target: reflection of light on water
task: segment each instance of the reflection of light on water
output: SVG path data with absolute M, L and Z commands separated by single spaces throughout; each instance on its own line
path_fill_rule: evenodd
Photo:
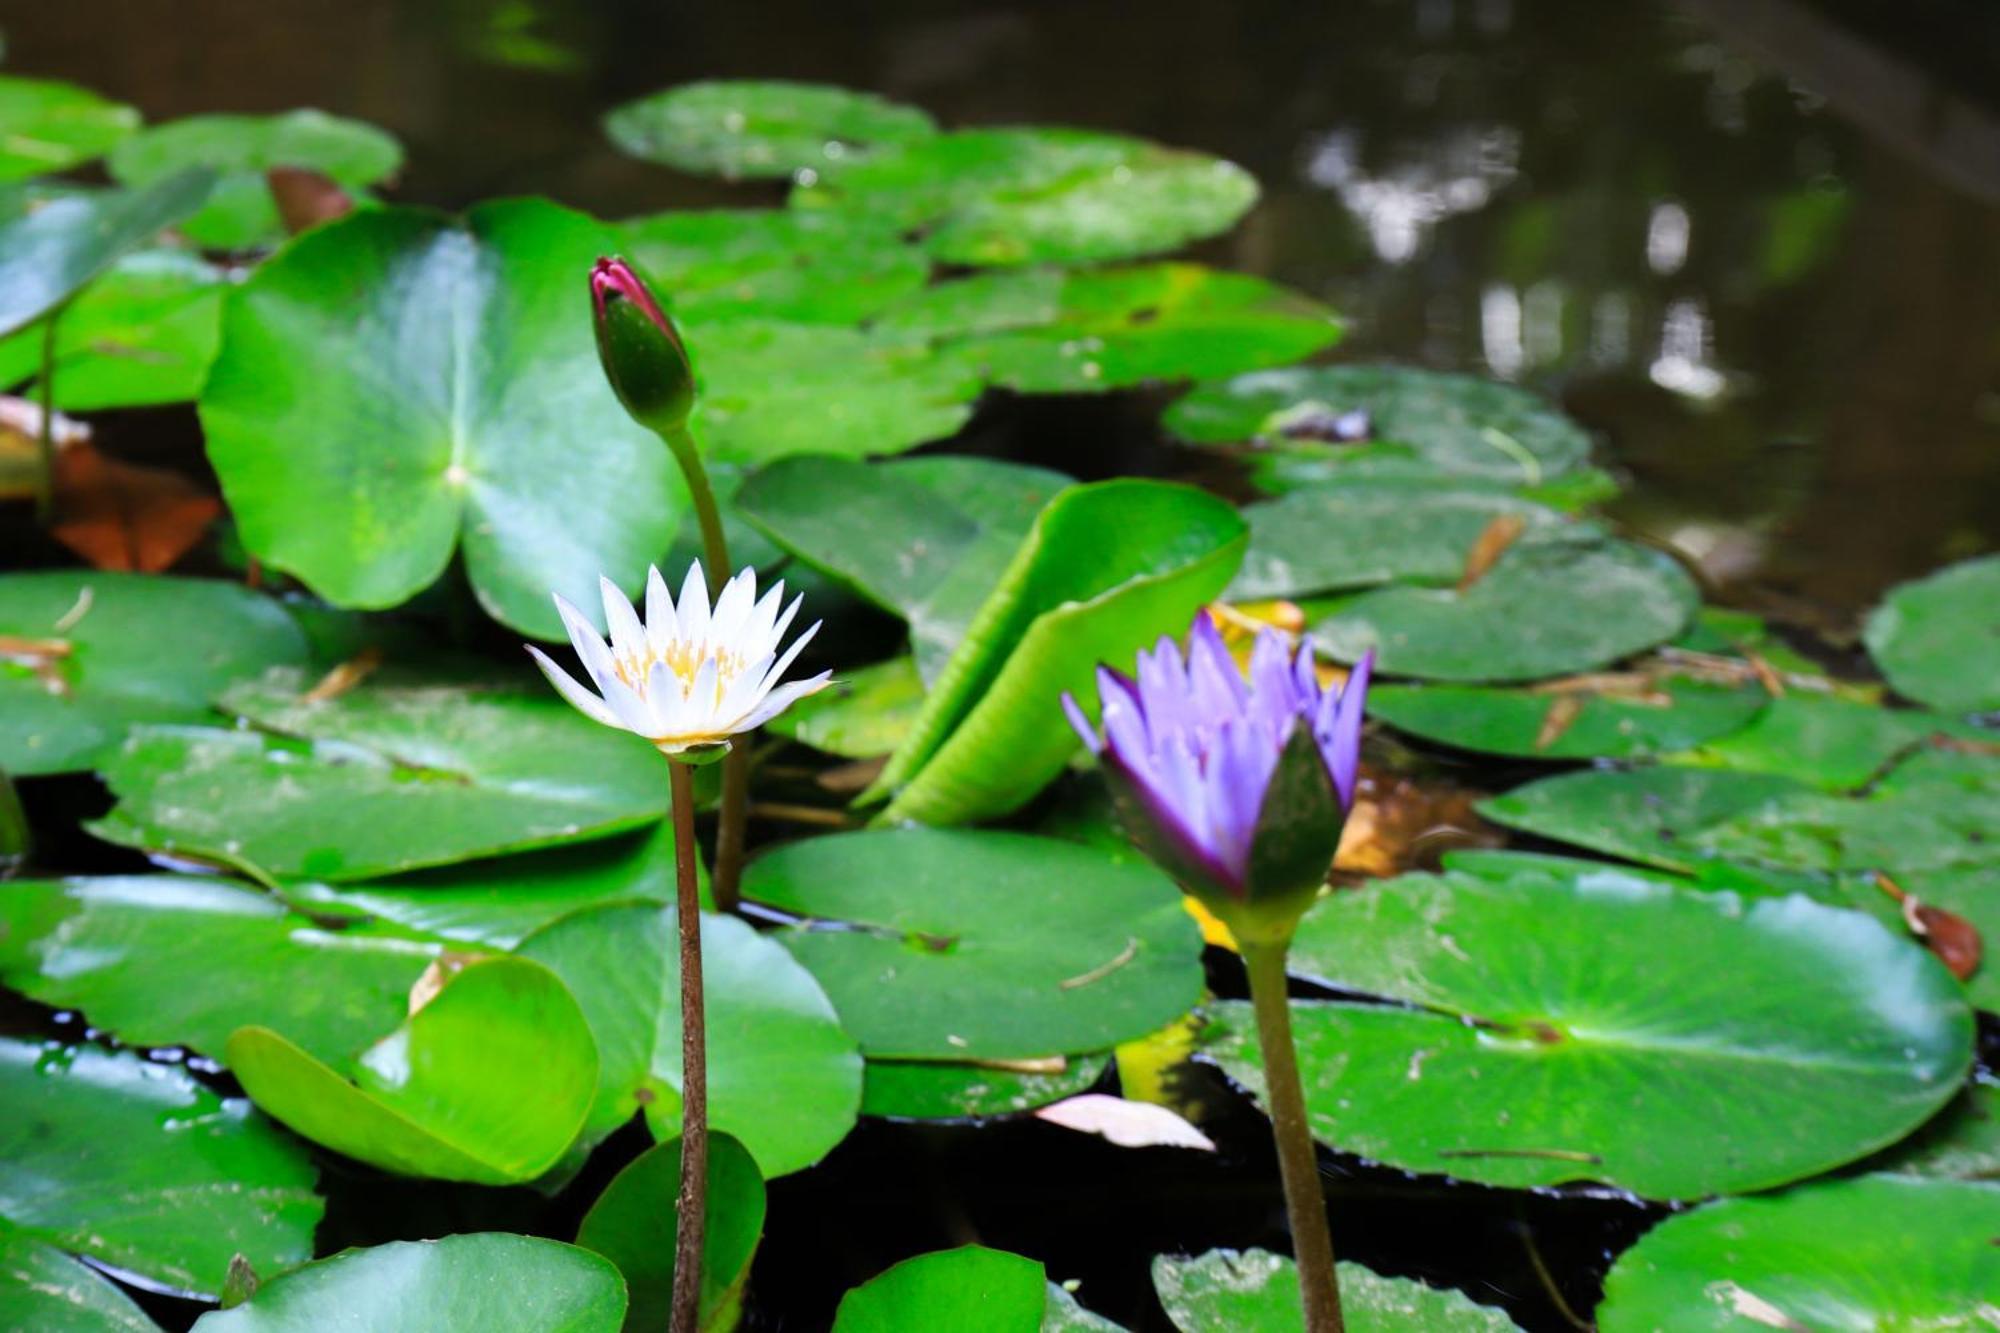
M 1699 303 L 1691 298 L 1669 303 L 1663 320 L 1659 353 L 1649 369 L 1650 379 L 1666 389 L 1699 399 L 1710 399 L 1720 394 L 1726 386 L 1725 376 L 1708 363 L 1708 321 Z
M 1652 209 L 1648 225 L 1645 251 L 1649 267 L 1657 274 L 1669 275 L 1679 270 L 1686 259 L 1690 232 L 1690 221 L 1687 211 L 1680 204 L 1669 201 L 1657 205 Z
M 1445 218 L 1483 208 L 1498 187 L 1512 180 L 1517 172 L 1519 134 L 1505 126 L 1462 130 L 1426 148 L 1424 158 L 1394 164 L 1378 175 L 1368 175 L 1361 164 L 1359 136 L 1352 130 L 1336 130 L 1324 136 L 1312 153 L 1304 173 L 1312 184 L 1335 191 L 1344 205 L 1363 224 L 1379 257 L 1390 263 L 1404 263 L 1417 252 L 1427 231 Z
M 1487 287 L 1481 298 L 1481 336 L 1486 362 L 1498 377 L 1511 379 L 1519 374 L 1525 362 L 1520 301 L 1512 288 L 1504 285 Z

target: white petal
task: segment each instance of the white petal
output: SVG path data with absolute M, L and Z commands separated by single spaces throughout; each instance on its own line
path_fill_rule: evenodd
M 567 702 L 595 721 L 611 726 L 621 726 L 619 719 L 600 697 L 576 681 L 537 647 L 529 645 L 528 650 L 546 677 Z
M 815 635 L 822 622 L 815 623 L 800 635 L 764 676 L 763 681 L 765 689 L 775 685 L 803 649 Z
M 750 713 L 732 725 L 731 730 L 738 733 L 753 730 L 779 714 L 799 699 L 825 688 L 831 681 L 831 671 L 826 671 L 808 679 L 783 685 L 770 692 Z
M 685 731 L 690 709 L 683 690 L 683 681 L 663 662 L 655 662 L 648 673 L 647 684 L 647 701 L 653 717 L 654 736 L 665 736 L 678 734 Z
M 656 654 L 661 653 L 678 637 L 678 625 L 670 592 L 657 566 L 649 568 L 646 592 L 646 617 L 645 626 L 648 639 Z
M 610 651 L 595 628 L 581 612 L 558 594 L 554 600 L 572 645 L 601 694 L 607 692 L 610 683 L 618 680 Z
M 714 657 L 704 657 L 689 690 L 687 719 L 681 730 L 707 733 L 720 730 L 716 716 L 718 668 Z
M 778 610 L 783 602 L 784 581 L 780 578 L 756 604 L 743 629 L 741 639 L 743 651 L 750 655 L 762 656 L 776 651 L 778 636 L 774 631 Z
M 612 653 L 619 658 L 643 656 L 646 642 L 644 629 L 631 603 L 619 588 L 606 577 L 600 576 L 600 590 L 610 634 Z
M 728 581 L 716 603 L 711 620 L 710 637 L 719 644 L 738 645 L 743 626 L 755 604 L 755 568 L 745 568 Z
M 614 677 L 604 688 L 604 699 L 619 719 L 619 725 L 640 735 L 650 737 L 658 734 L 656 714 L 646 698 Z
M 698 560 L 691 565 L 683 584 L 676 609 L 682 638 L 698 644 L 707 638 L 710 619 L 710 608 L 706 578 Z
M 766 677 L 773 659 L 767 654 L 752 663 L 728 685 L 717 708 L 717 714 L 726 720 L 745 714 L 767 692 L 770 682 Z
M 803 594 L 799 594 L 790 604 L 776 622 L 771 633 L 769 649 L 774 651 L 803 603 Z

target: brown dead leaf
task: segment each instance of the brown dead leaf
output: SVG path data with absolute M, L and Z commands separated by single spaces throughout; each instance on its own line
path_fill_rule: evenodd
M 1960 915 L 1922 902 L 1917 896 L 1903 889 L 1887 874 L 1878 871 L 1874 876 L 1877 886 L 1898 902 L 1905 925 L 1958 980 L 1965 981 L 1977 971 L 1983 958 L 1983 941 L 1977 927 Z
M 1384 878 L 1421 868 L 1434 868 L 1445 851 L 1457 848 L 1501 845 L 1501 837 L 1474 813 L 1474 804 L 1480 794 L 1466 789 L 1432 783 L 1421 785 L 1405 777 L 1378 778 L 1364 772 L 1353 811 L 1347 822 L 1333 868 L 1338 872 Z
M 1520 536 L 1525 529 L 1525 520 L 1519 513 L 1498 514 L 1487 524 L 1468 551 L 1463 571 L 1456 590 L 1462 594 L 1483 578 L 1506 551 Z
M 106 456 L 85 440 L 59 453 L 55 464 L 56 522 L 50 533 L 98 569 L 157 573 L 169 568 L 197 542 L 221 512 L 221 503 L 176 472 L 126 463 Z
M 343 188 L 324 174 L 305 168 L 280 166 L 267 169 L 266 181 L 287 232 L 295 235 L 319 224 L 344 216 L 353 210 L 353 200 Z
M 1561 738 L 1581 714 L 1586 704 L 1586 696 L 1581 693 L 1565 693 L 1552 696 L 1532 744 L 1536 750 L 1544 750 Z
M 378 668 L 384 659 L 380 647 L 370 646 L 363 649 L 352 658 L 333 667 L 302 697 L 304 702 L 319 703 L 338 698 L 356 687 Z

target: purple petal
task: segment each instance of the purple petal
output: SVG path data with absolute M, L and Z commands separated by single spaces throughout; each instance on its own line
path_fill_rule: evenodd
M 1188 657 L 1190 676 L 1198 693 L 1212 697 L 1220 690 L 1232 703 L 1231 711 L 1238 711 L 1247 703 L 1248 691 L 1241 674 L 1212 618 L 1204 611 L 1197 614 L 1190 628 Z M 1212 720 L 1220 714 L 1207 714 Z
M 1098 677 L 1104 744 L 1124 755 L 1128 763 L 1144 763 L 1152 748 L 1148 727 L 1136 686 L 1128 679 L 1111 668 L 1099 666 Z
M 1130 832 L 1143 851 L 1163 867 L 1186 891 L 1199 893 L 1205 890 L 1240 897 L 1248 890 L 1244 876 L 1227 867 L 1152 777 L 1126 767 L 1113 752 L 1105 756 L 1106 775 L 1120 799 L 1121 814 Z M 1144 829 L 1131 828 L 1133 822 L 1143 822 Z
M 1170 638 L 1163 636 L 1151 653 L 1143 651 L 1138 655 L 1137 690 L 1150 733 L 1157 738 L 1169 731 L 1183 731 L 1196 724 L 1191 712 L 1186 668 L 1178 646 Z
M 1296 714 L 1291 673 L 1284 642 L 1276 631 L 1260 628 L 1253 647 L 1250 668 L 1250 700 L 1246 715 L 1258 719 L 1275 734 L 1283 730 L 1288 719 Z
M 1094 754 L 1101 753 L 1102 741 L 1073 694 L 1066 690 L 1060 698 L 1066 717 L 1086 747 Z
M 1315 736 L 1345 808 L 1352 809 L 1358 772 L 1358 748 L 1367 690 L 1372 671 L 1374 652 L 1366 652 L 1352 670 L 1326 726 L 1315 726 Z M 1324 701 L 1320 712 L 1324 715 L 1327 711 Z

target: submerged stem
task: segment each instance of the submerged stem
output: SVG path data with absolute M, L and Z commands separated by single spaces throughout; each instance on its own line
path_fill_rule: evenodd
M 711 888 L 717 910 L 734 913 L 739 902 L 738 887 L 743 862 L 747 820 L 749 765 L 748 745 L 740 737 L 723 762 L 721 803 L 718 818 L 716 858 Z M 699 526 L 711 597 L 719 596 L 732 571 L 718 505 L 699 450 L 686 423 L 662 433 L 686 481 Z
M 57 326 L 61 312 L 60 307 L 44 316 L 39 378 L 40 421 L 37 436 L 39 459 L 36 496 L 37 520 L 45 526 L 53 520 L 55 504 L 54 385 Z
M 1285 944 L 1243 944 L 1242 954 L 1248 973 L 1267 1085 L 1267 1103 L 1273 1124 L 1308 1333 L 1342 1333 L 1343 1323 L 1325 1200 L 1320 1186 L 1316 1152 L 1310 1132 L 1291 1029 L 1285 965 Z
M 682 1139 L 671 1325 L 672 1333 L 698 1333 L 707 1188 L 708 1130 L 705 1052 L 705 1019 L 692 774 L 690 766 L 670 761 L 672 806 L 676 857 L 682 1041 Z

